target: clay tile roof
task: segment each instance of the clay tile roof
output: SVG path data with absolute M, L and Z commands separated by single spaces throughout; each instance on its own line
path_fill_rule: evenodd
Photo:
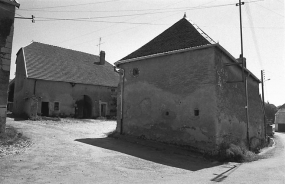
M 205 37 L 200 34 L 197 30 L 186 18 L 183 18 L 177 22 L 169 28 L 159 35 L 143 46 L 137 50 L 133 52 L 127 56 L 121 59 L 120 61 L 125 60 L 156 54 L 161 53 L 177 50 L 200 46 L 204 45 L 211 44 Z
M 28 78 L 40 79 L 44 80 L 57 81 L 78 83 L 85 84 L 98 85 L 116 87 L 119 81 L 119 76 L 114 70 L 112 65 L 106 61 L 104 65 L 93 64 L 99 62 L 99 56 L 54 46 L 36 42 L 34 42 L 29 45 L 23 48 L 25 56 L 26 66 Z

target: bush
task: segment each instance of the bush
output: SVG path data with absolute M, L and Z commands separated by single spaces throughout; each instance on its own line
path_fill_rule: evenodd
M 248 150 L 244 145 L 240 146 L 238 146 L 234 144 L 230 144 L 227 146 L 222 146 L 220 154 L 220 160 L 225 161 L 245 162 L 249 162 L 254 161 L 258 159 L 258 156 L 254 153 Z

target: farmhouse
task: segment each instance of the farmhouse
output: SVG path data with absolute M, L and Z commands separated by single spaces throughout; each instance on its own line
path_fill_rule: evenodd
M 142 137 L 153 140 L 187 146 L 203 151 L 216 152 L 223 145 L 227 145 L 231 143 L 248 145 L 248 141 L 253 149 L 261 145 L 265 137 L 264 132 L 263 109 L 259 92 L 259 86 L 260 80 L 247 69 L 242 70 L 241 65 L 237 65 L 237 60 L 229 52 L 209 38 L 204 32 L 194 26 L 184 17 L 165 31 L 137 50 L 115 63 L 121 74 L 118 101 L 118 118 L 116 131 L 125 134 Z M 242 81 L 242 71 L 247 78 L 249 101 L 248 109 L 249 115 L 249 123 L 247 129 L 245 105 L 246 101 L 245 94 L 245 85 Z M 229 66 L 225 64 L 236 64 Z
M 29 45 L 20 49 L 17 54 L 16 65 L 16 76 L 14 82 L 14 96 L 13 113 L 16 115 L 36 116 L 38 114 L 44 116 L 68 116 L 80 118 L 91 118 L 111 116 L 116 116 L 116 99 L 117 87 L 119 80 L 119 75 L 114 70 L 112 65 L 105 60 L 105 52 L 101 51 L 99 56 L 97 56 L 81 52 L 36 42 L 34 42 Z

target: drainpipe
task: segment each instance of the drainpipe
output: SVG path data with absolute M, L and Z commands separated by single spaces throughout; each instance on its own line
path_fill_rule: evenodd
M 120 74 L 122 78 L 121 91 L 121 96 L 120 100 L 121 108 L 120 116 L 121 114 L 120 130 L 120 134 L 123 134 L 123 98 L 124 94 L 123 96 L 124 92 L 124 81 L 125 73 L 124 69 L 120 68 L 119 69 L 118 71 L 116 66 L 114 66 L 114 71 L 119 74 Z
M 34 88 L 33 93 L 35 97 L 36 91 L 36 86 L 37 80 L 36 78 L 34 84 Z

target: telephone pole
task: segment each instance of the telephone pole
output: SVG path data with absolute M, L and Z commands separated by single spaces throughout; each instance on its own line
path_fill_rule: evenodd
M 247 77 L 244 73 L 245 63 L 243 55 L 243 42 L 242 21 L 242 17 L 241 6 L 244 5 L 244 2 L 241 2 L 241 0 L 238 1 L 240 2 L 235 5 L 238 6 L 239 6 L 240 28 L 241 47 L 241 50 L 240 59 L 242 63 L 242 73 L 244 85 L 245 91 L 245 96 L 246 100 L 245 105 L 246 121 L 247 133 L 247 137 L 248 147 L 250 150 L 250 146 L 249 129 L 249 122 L 248 105 L 248 92 Z
M 266 141 L 267 128 L 266 117 L 265 110 L 264 95 L 264 72 L 265 71 L 261 70 L 261 75 L 262 89 L 262 99 L 264 111 L 264 127 L 265 139 Z

